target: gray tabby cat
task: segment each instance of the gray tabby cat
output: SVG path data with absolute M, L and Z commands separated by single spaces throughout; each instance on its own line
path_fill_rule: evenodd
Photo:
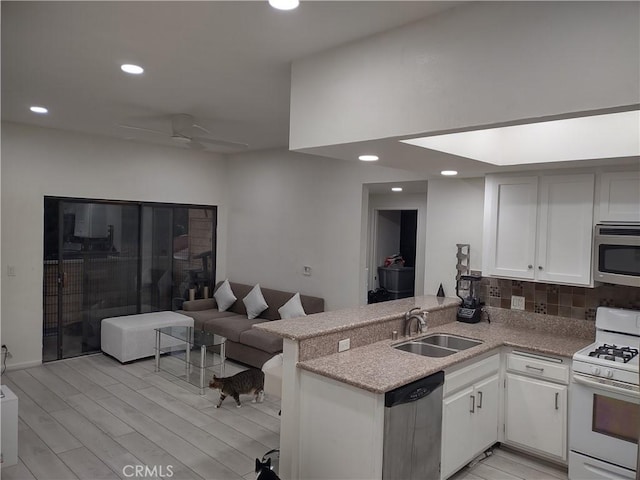
M 255 396 L 253 403 L 260 402 L 264 399 L 264 373 L 259 369 L 252 368 L 236 374 L 230 377 L 225 377 L 219 378 L 214 375 L 213 379 L 209 382 L 209 387 L 213 389 L 220 389 L 221 393 L 219 403 L 215 406 L 219 409 L 223 401 L 227 396 L 231 396 L 235 399 L 238 409 L 241 405 L 239 394 L 254 394 Z

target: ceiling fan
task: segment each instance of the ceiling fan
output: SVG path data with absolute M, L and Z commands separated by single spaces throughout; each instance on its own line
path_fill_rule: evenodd
M 170 116 L 171 124 L 171 132 L 152 129 L 134 125 L 122 124 L 118 123 L 118 127 L 149 132 L 166 136 L 178 144 L 183 144 L 195 149 L 205 149 L 205 144 L 215 145 L 230 148 L 246 149 L 250 146 L 246 143 L 234 142 L 213 138 L 211 132 L 196 123 L 193 116 L 188 114 L 174 114 Z M 197 131 L 202 132 L 209 136 L 197 136 L 193 133 Z

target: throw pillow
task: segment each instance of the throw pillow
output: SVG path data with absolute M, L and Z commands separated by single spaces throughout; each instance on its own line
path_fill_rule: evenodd
M 259 284 L 256 284 L 249 293 L 243 299 L 247 312 L 248 319 L 253 319 L 257 317 L 261 313 L 269 307 L 265 300 L 262 294 Z
M 214 297 L 216 301 L 219 311 L 225 311 L 232 306 L 237 299 L 233 293 L 227 278 L 219 287 L 214 294 Z
M 281 307 L 278 309 L 281 319 L 286 319 L 307 316 L 301 303 L 299 291 Z

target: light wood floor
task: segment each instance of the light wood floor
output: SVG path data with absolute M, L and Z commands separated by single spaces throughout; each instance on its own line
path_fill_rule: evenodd
M 205 396 L 200 396 L 198 389 L 164 372 L 154 373 L 154 361 L 150 359 L 123 365 L 109 357 L 100 354 L 46 364 L 33 368 L 9 372 L 2 376 L 2 384 L 8 385 L 19 398 L 19 464 L 1 469 L 2 480 L 128 479 L 136 465 L 156 466 L 157 478 L 167 478 L 170 471 L 172 480 L 193 479 L 255 479 L 254 461 L 268 451 L 279 446 L 279 400 L 267 396 L 262 404 L 252 404 L 250 396 L 242 396 L 243 407 L 238 409 L 231 399 L 227 399 L 220 410 L 215 408 L 220 394 L 208 388 Z M 506 450 L 496 449 L 493 455 L 457 473 L 453 480 L 547 480 L 567 479 L 566 471 Z M 243 368 L 228 361 L 226 375 L 232 375 Z
M 453 476 L 448 480 L 568 480 L 567 469 L 519 453 L 505 448 L 495 448 L 492 455 L 472 463 Z
M 207 389 L 205 396 L 199 396 L 199 389 L 164 372 L 154 373 L 154 360 L 150 359 L 123 365 L 109 357 L 99 354 L 42 365 L 38 367 L 5 373 L 1 380 L 19 397 L 19 465 L 1 468 L 2 480 L 128 479 L 136 465 L 157 466 L 156 475 L 178 479 L 254 479 L 255 458 L 260 458 L 268 451 L 279 446 L 279 400 L 267 396 L 262 404 L 252 404 L 252 396 L 241 396 L 243 407 L 237 409 L 232 399 L 226 399 L 221 409 L 214 408 L 219 398 L 219 392 Z M 244 369 L 228 361 L 225 375 L 231 375 Z

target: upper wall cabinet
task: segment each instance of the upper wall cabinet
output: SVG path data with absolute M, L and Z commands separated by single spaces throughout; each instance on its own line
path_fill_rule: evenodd
M 486 180 L 485 202 L 483 271 L 488 275 L 578 285 L 591 285 L 592 233 L 594 198 L 594 174 L 575 174 L 571 175 L 526 176 L 522 177 L 488 176 Z
M 603 173 L 600 177 L 599 221 L 604 222 L 614 221 L 617 222 L 640 222 L 640 170 L 626 172 L 621 172 Z
M 487 176 L 485 186 L 485 196 L 483 272 L 488 275 L 501 276 L 528 279 L 534 279 L 535 273 L 533 267 L 535 252 L 536 227 L 538 195 L 538 176 L 512 177 L 499 177 Z

